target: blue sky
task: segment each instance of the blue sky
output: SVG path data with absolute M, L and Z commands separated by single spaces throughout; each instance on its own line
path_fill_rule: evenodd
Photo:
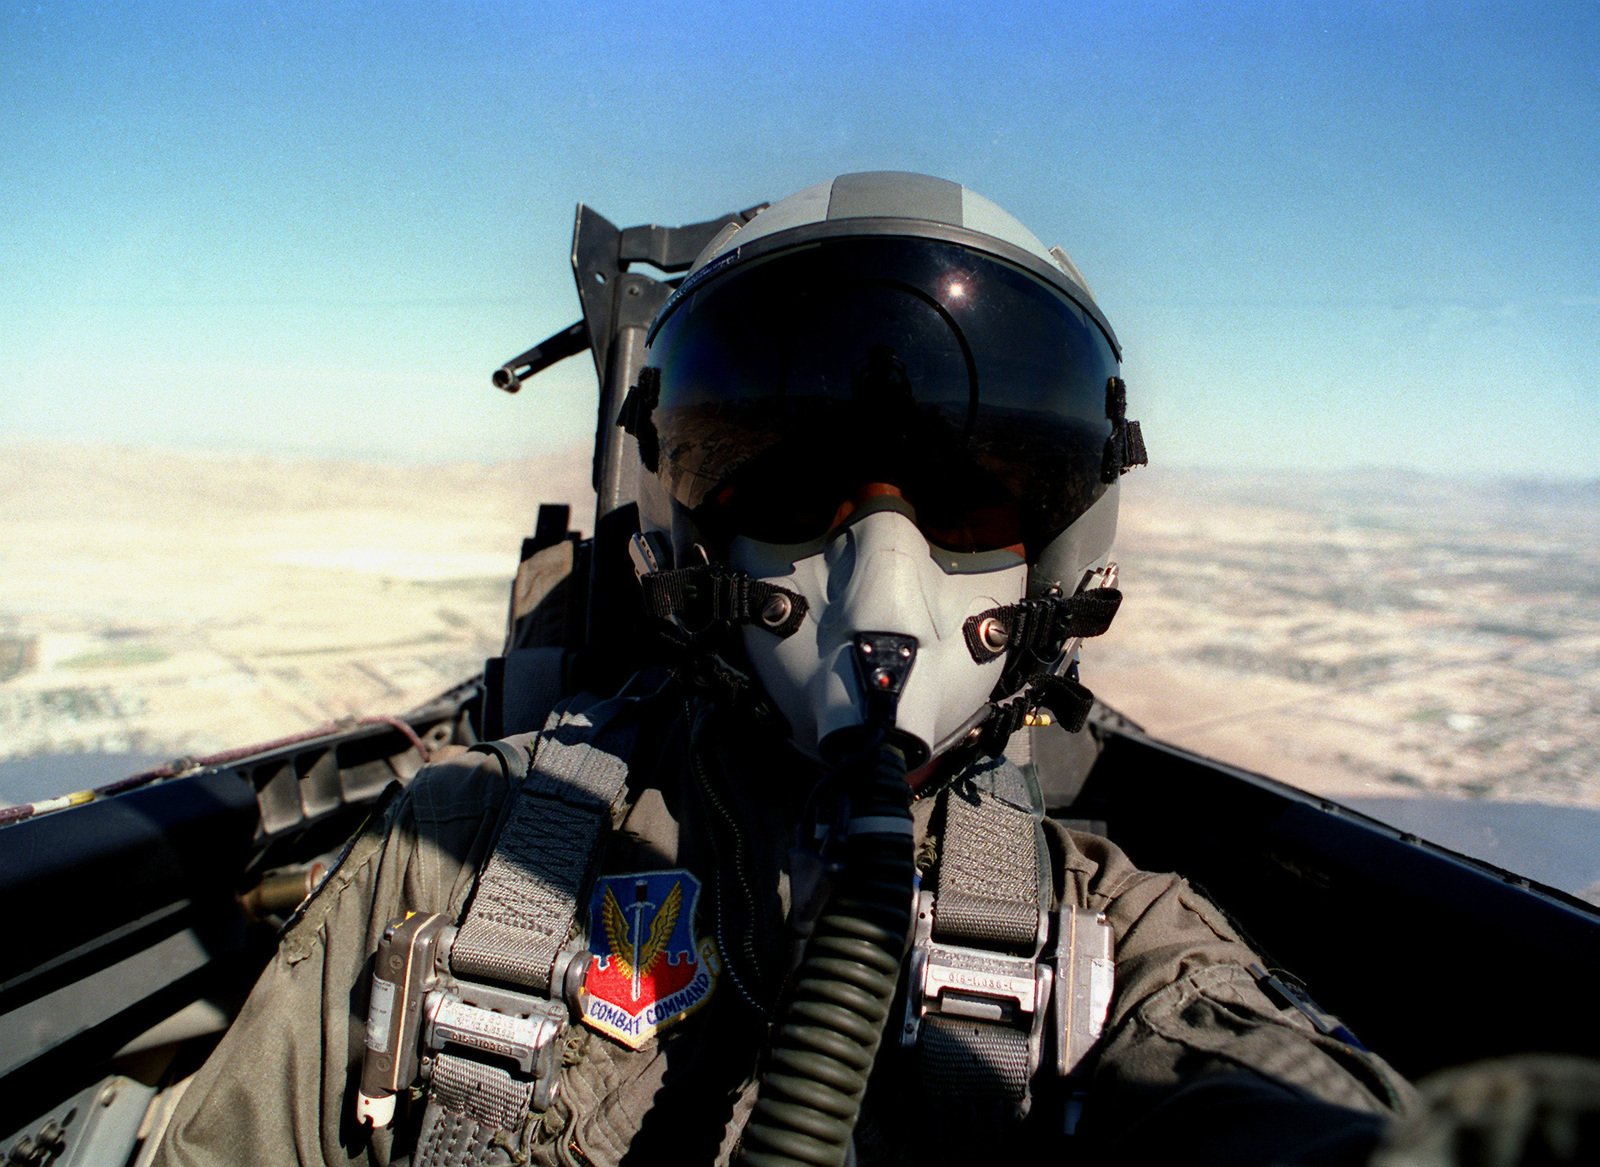
M 768 15 L 747 4 L 238 3 L 86 5 L 44 1 L 0 10 L 0 438 L 65 437 L 229 451 L 340 453 L 397 459 L 512 457 L 587 440 L 594 420 L 590 365 L 577 357 L 514 399 L 489 387 L 490 369 L 578 316 L 567 260 L 573 205 L 583 200 L 621 224 L 688 222 L 774 198 L 842 171 L 890 168 L 928 171 L 974 186 L 1075 256 L 1124 342 L 1131 403 L 1158 461 L 1191 467 L 1380 467 L 1600 476 L 1600 4 L 962 4 L 790 5 Z

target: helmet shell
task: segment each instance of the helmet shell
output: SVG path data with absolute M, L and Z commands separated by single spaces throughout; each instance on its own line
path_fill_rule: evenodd
M 676 566 L 698 563 L 706 550 L 752 575 L 805 593 L 812 605 L 805 630 L 780 645 L 758 628 L 744 633 L 745 661 L 788 718 L 801 750 L 815 753 L 822 738 L 866 714 L 838 657 L 860 615 L 878 631 L 907 632 L 941 653 L 925 662 L 921 687 L 934 693 L 906 691 L 925 712 L 910 731 L 935 754 L 951 746 L 981 715 L 999 663 L 977 666 L 960 649 L 956 617 L 1010 602 L 1025 594 L 1074 593 L 1108 560 L 1117 517 L 1119 485 L 1101 482 L 1096 464 L 1092 498 L 1028 546 L 1025 560 L 1015 556 L 1016 570 L 990 566 L 987 554 L 951 557 L 918 540 L 914 525 L 880 513 L 809 546 L 735 539 L 731 546 L 706 537 L 693 512 L 651 467 L 642 472 L 638 494 L 642 529 L 662 535 Z M 954 182 L 913 173 L 869 172 L 842 176 L 803 190 L 766 208 L 747 223 L 730 225 L 708 244 L 650 328 L 647 366 L 670 362 L 685 326 L 674 316 L 693 321 L 718 294 L 739 299 L 732 289 L 781 287 L 782 278 L 752 281 L 739 273 L 798 270 L 795 257 L 876 238 L 965 249 L 1021 273 L 1013 279 L 1070 301 L 1079 335 L 1092 338 L 1103 363 L 1091 367 L 1114 373 L 1121 347 L 1081 273 L 1061 249 L 1048 249 L 1019 221 L 988 199 Z M 892 590 L 908 599 L 901 628 L 892 602 L 878 603 L 879 587 L 856 586 L 866 570 L 892 576 L 888 563 L 909 582 Z M 878 545 L 884 543 L 880 563 L 865 566 L 855 555 Z M 1086 388 L 1077 401 L 1085 415 L 1102 409 Z M 920 554 L 943 563 L 932 571 L 908 562 Z M 1002 343 L 1010 336 L 1010 314 L 1002 316 Z M 854 563 L 853 573 L 841 573 L 835 561 Z M 809 476 L 802 458 L 795 475 Z M 811 334 L 821 344 L 834 333 Z M 748 302 L 765 307 L 759 294 Z M 828 456 L 818 449 L 816 466 Z
M 986 197 L 950 180 L 908 172 L 879 171 L 849 174 L 806 188 L 771 205 L 745 224 L 730 224 L 709 243 L 692 265 L 687 278 L 660 313 L 651 334 L 700 283 L 726 267 L 786 247 L 827 238 L 874 235 L 910 236 L 954 242 L 1014 263 L 1061 288 L 1097 322 L 1120 361 L 1120 345 L 1080 271 L 1062 248 L 1048 248 L 1021 222 Z

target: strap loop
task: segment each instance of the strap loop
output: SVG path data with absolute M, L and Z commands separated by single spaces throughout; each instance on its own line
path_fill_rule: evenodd
M 1102 635 L 1108 629 L 1120 606 L 1122 594 L 1117 588 L 1101 587 L 1083 591 L 1069 597 L 1043 597 L 987 610 L 969 618 L 963 625 L 963 634 L 974 661 L 982 665 L 1008 652 L 1030 653 L 1040 660 L 1050 660 L 1059 654 L 1068 640 Z M 1005 634 L 1001 637 L 985 636 L 982 631 L 984 623 L 990 620 L 998 621 Z
M 1125 472 L 1135 466 L 1148 464 L 1147 452 L 1138 421 L 1126 420 L 1126 384 L 1120 377 L 1110 377 L 1107 382 L 1106 413 L 1112 424 L 1112 431 L 1107 439 L 1102 459 L 1101 481 L 1106 484 L 1114 483 Z
M 658 619 L 672 622 L 692 637 L 714 628 L 750 624 L 758 625 L 782 639 L 797 632 L 809 608 L 805 596 L 714 562 L 685 568 L 644 573 L 640 578 L 646 611 Z

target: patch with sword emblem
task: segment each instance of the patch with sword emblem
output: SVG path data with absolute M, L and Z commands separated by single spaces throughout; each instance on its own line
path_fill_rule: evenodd
M 634 1049 L 641 1048 L 654 1034 L 690 1014 L 711 996 L 719 970 L 718 953 L 713 939 L 696 937 L 694 923 L 700 881 L 685 869 L 604 876 L 597 881 L 591 900 L 588 938 L 592 957 L 586 974 L 582 996 L 582 1017 L 586 1025 Z

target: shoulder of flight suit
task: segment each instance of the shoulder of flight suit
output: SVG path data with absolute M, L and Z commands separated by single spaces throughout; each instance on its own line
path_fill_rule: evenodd
M 459 911 L 490 842 L 508 788 L 497 759 L 472 752 L 424 768 L 405 791 L 394 789 L 348 845 L 340 860 L 286 927 L 278 949 L 222 1042 L 186 1088 L 155 1160 L 157 1167 L 199 1167 L 203 1165 L 388 1164 L 387 1135 L 372 1136 L 355 1121 L 352 1106 L 363 1044 L 371 957 L 388 922 L 407 911 Z
M 1411 1107 L 1415 1090 L 1379 1057 L 1319 1032 L 1299 1010 L 1279 1008 L 1263 991 L 1249 967 L 1261 961 L 1221 910 L 1179 876 L 1141 871 L 1109 840 L 1053 826 L 1051 837 L 1063 897 L 1106 915 L 1116 935 L 1116 988 L 1094 1074 L 1083 1133 L 1125 1161 L 1249 1164 L 1259 1162 L 1360 1162 L 1391 1117 Z

